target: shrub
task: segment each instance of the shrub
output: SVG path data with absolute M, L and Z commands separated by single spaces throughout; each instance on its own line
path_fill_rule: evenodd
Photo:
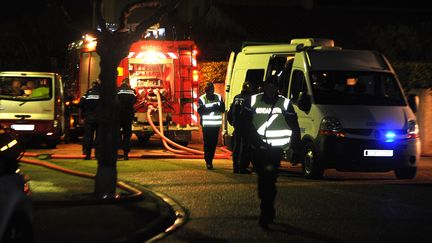
M 227 67 L 227 63 L 226 61 L 223 61 L 219 62 L 203 62 L 199 64 L 200 82 L 199 87 L 200 93 L 204 93 L 204 86 L 206 82 L 220 83 L 224 83 L 225 81 L 226 71 Z

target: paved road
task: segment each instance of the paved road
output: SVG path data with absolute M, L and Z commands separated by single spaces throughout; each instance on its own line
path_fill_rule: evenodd
M 167 195 L 179 203 L 188 212 L 188 220 L 186 224 L 161 241 L 164 242 L 336 242 L 430 242 L 429 232 L 432 228 L 432 167 L 432 158 L 422 158 L 419 164 L 419 171 L 415 180 L 397 180 L 393 173 L 345 173 L 328 170 L 323 180 L 307 180 L 300 175 L 301 167 L 291 167 L 288 163 L 283 163 L 278 182 L 277 212 L 276 221 L 269 232 L 261 230 L 257 224 L 259 212 L 256 191 L 256 174 L 244 175 L 232 174 L 231 160 L 218 160 L 214 162 L 215 170 L 207 171 L 203 160 L 193 159 L 134 159 L 127 161 L 118 161 L 119 178 L 140 184 L 151 190 Z M 136 147 L 133 152 L 141 152 Z
M 258 202 L 256 194 L 256 175 L 235 175 L 231 173 L 230 160 L 215 160 L 215 170 L 207 171 L 202 160 L 154 160 L 148 163 L 160 163 L 161 167 L 173 166 L 175 170 L 120 173 L 120 177 L 146 186 L 155 191 L 161 192 L 173 198 L 189 212 L 189 220 L 186 225 L 166 238 L 162 242 L 202 242 L 206 241 L 227 242 L 379 242 L 387 241 L 400 242 L 430 242 L 429 233 L 432 227 L 432 159 L 424 158 L 420 163 L 420 170 L 416 179 L 404 181 L 395 179 L 393 173 L 342 173 L 330 170 L 326 172 L 325 179 L 317 181 L 307 180 L 300 176 L 300 168 L 284 164 L 278 181 L 277 213 L 276 224 L 272 226 L 272 232 L 262 231 L 257 225 L 258 213 Z

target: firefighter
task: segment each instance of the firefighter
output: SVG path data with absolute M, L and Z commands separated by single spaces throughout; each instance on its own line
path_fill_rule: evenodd
M 100 105 L 100 84 L 98 80 L 92 82 L 92 87 L 82 96 L 80 100 L 79 105 L 84 122 L 84 131 L 83 148 L 84 160 L 91 160 L 91 154 L 92 148 L 95 148 L 95 153 L 97 157 L 97 150 L 98 136 L 97 131 L 99 123 L 98 116 Z
M 251 84 L 246 80 L 243 84 L 241 93 L 235 96 L 231 105 L 229 111 L 227 115 L 228 121 L 234 128 L 233 137 L 233 152 L 232 156 L 233 166 L 233 173 L 247 174 L 252 173 L 247 169 L 250 163 L 250 150 L 248 141 L 243 137 L 239 131 L 241 125 L 239 120 L 240 113 L 244 106 L 245 101 L 251 96 Z
M 282 156 L 284 150 L 289 149 L 295 151 L 299 145 L 300 141 L 300 131 L 297 116 L 289 99 L 278 94 L 278 81 L 276 76 L 271 76 L 263 83 L 263 93 L 252 95 L 246 102 L 240 117 L 242 123 L 241 132 L 250 141 L 252 152 L 254 167 L 258 175 L 258 196 L 260 200 L 260 207 L 261 211 L 259 219 L 259 225 L 264 229 L 268 229 L 268 225 L 273 222 L 275 215 L 274 203 L 276 195 L 276 183 L 278 170 Z
M 207 82 L 205 86 L 205 94 L 201 95 L 198 101 L 198 112 L 201 117 L 200 121 L 201 123 L 203 136 L 204 150 L 204 155 L 207 169 L 213 169 L 213 160 L 217 144 L 221 125 L 222 125 L 222 115 L 225 109 L 224 101 L 222 99 L 221 95 L 214 92 L 214 86 L 212 82 Z
M 132 133 L 132 122 L 134 118 L 134 112 L 135 114 L 134 105 L 137 101 L 136 96 L 136 91 L 130 87 L 129 78 L 125 78 L 118 89 L 118 97 L 120 104 L 120 134 L 124 156 L 124 160 L 129 160 L 128 154 L 130 151 L 130 140 Z

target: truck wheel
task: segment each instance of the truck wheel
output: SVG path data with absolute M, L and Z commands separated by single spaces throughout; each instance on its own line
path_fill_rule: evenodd
M 69 141 L 73 143 L 76 142 L 80 141 L 79 140 L 79 134 L 78 132 L 74 130 L 70 130 L 69 133 Z
M 317 179 L 322 178 L 324 171 L 319 161 L 319 159 L 312 143 L 307 143 L 304 148 L 303 152 L 303 156 L 302 167 L 304 176 L 309 179 Z
M 146 134 L 139 134 L 141 135 L 137 135 L 138 140 L 140 144 L 144 146 L 148 144 L 150 137 L 150 135 Z
M 417 167 L 407 167 L 405 168 L 395 169 L 394 172 L 396 176 L 397 179 L 413 179 L 415 177 L 417 169 Z
M 45 143 L 46 144 L 46 148 L 51 149 L 55 149 L 57 145 L 60 142 L 57 140 L 51 139 L 47 139 Z

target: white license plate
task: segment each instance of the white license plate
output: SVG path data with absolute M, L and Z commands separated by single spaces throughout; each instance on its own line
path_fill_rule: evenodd
M 369 157 L 392 157 L 393 155 L 393 150 L 364 150 L 364 156 Z
M 33 131 L 35 129 L 35 125 L 33 124 L 13 124 L 12 123 L 11 128 L 18 131 Z

